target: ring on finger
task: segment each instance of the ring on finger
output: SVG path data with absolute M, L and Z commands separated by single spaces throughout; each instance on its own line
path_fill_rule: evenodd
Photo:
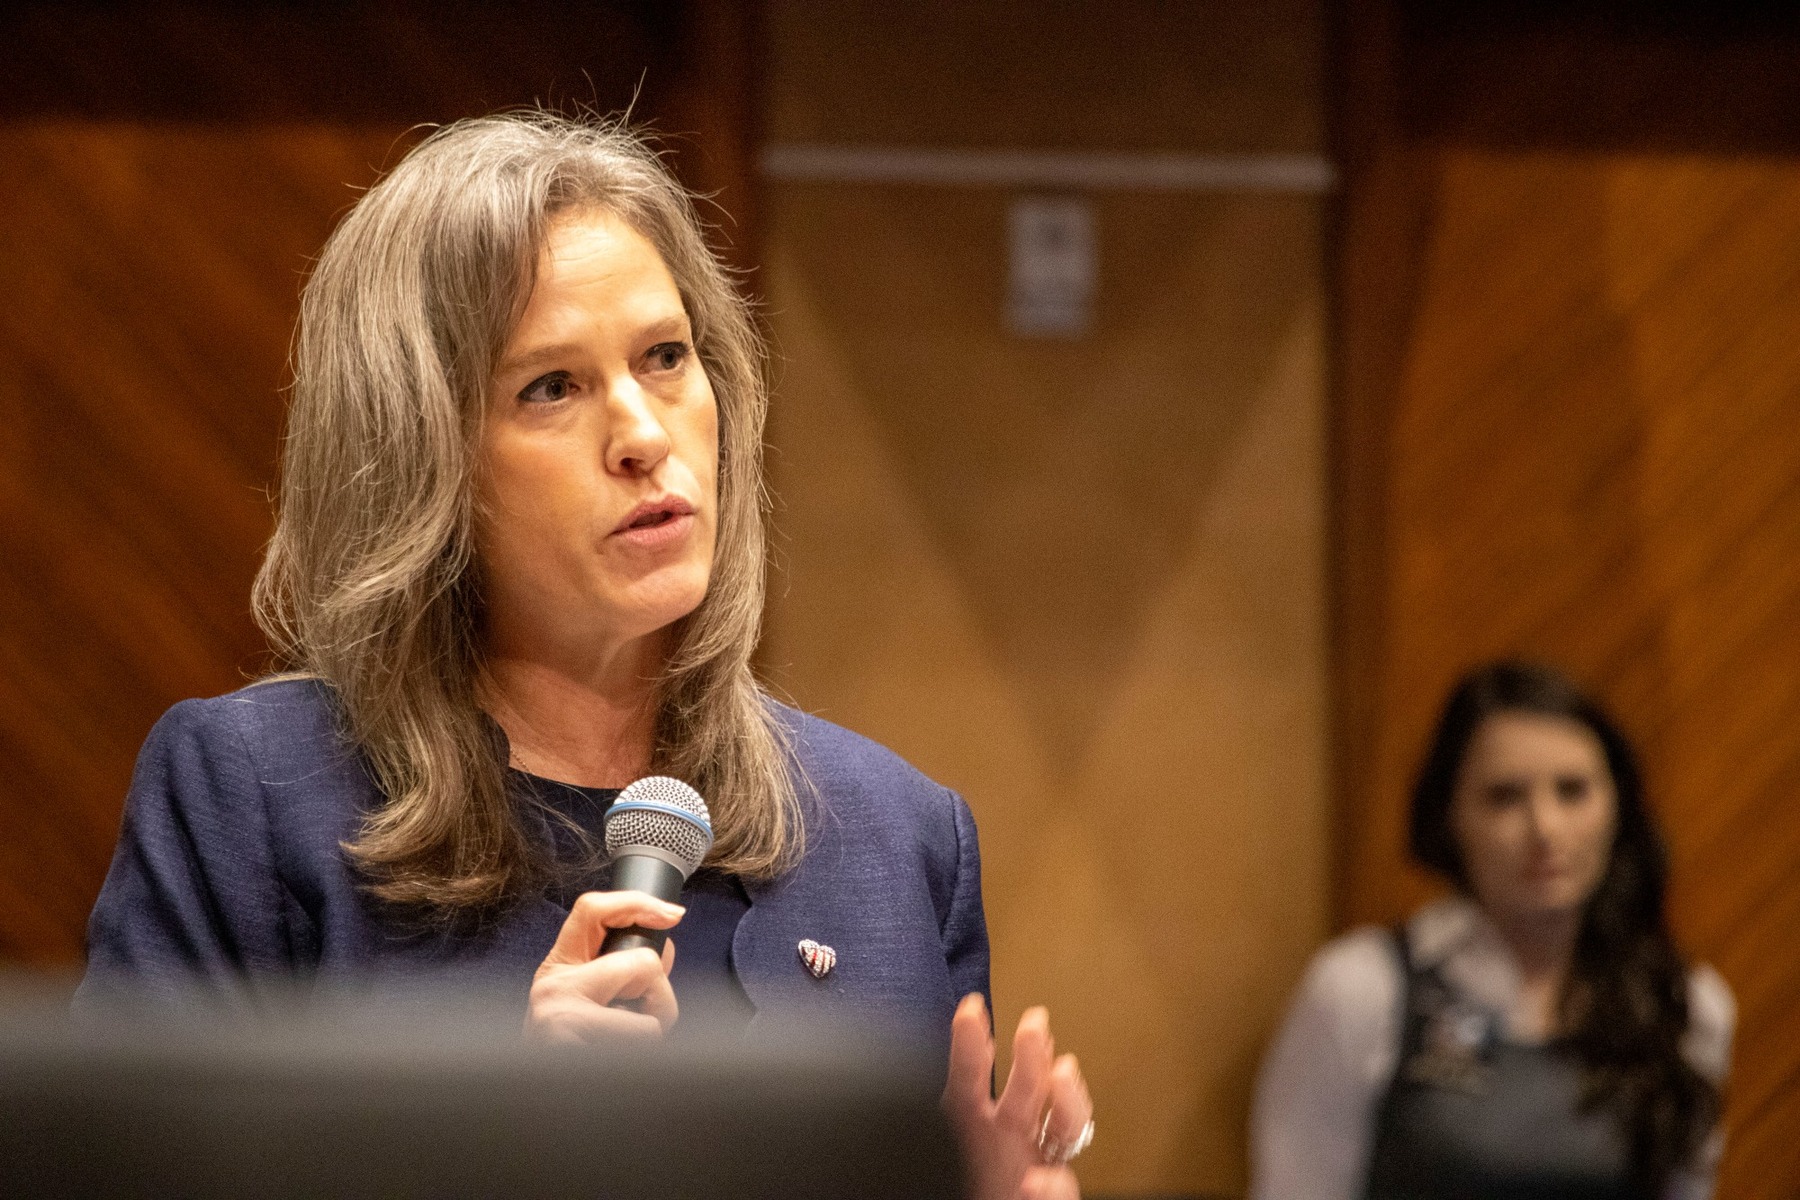
M 1094 1137 L 1095 1121 L 1090 1118 L 1074 1138 L 1066 1142 L 1050 1133 L 1052 1112 L 1046 1111 L 1038 1133 L 1037 1145 L 1039 1157 L 1046 1165 L 1059 1166 L 1071 1161 L 1090 1145 Z

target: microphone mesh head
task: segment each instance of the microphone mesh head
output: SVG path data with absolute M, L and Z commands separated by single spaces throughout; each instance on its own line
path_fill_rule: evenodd
M 615 858 L 625 847 L 636 846 L 658 849 L 681 860 L 684 875 L 690 874 L 704 859 L 713 841 L 710 815 L 702 797 L 691 786 L 669 777 L 653 776 L 637 780 L 624 789 L 606 813 L 603 824 L 608 858 Z

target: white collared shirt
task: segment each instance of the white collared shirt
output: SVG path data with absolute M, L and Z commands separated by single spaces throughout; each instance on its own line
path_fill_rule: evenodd
M 1259 1071 L 1251 1120 L 1251 1200 L 1355 1200 L 1363 1195 L 1378 1109 L 1398 1065 L 1404 983 L 1389 930 L 1367 926 L 1331 942 L 1314 957 Z M 1514 1025 L 1522 1015 L 1520 976 L 1510 949 L 1476 903 L 1456 895 L 1423 907 L 1406 924 L 1415 962 L 1438 967 L 1444 980 L 1468 999 L 1506 1018 L 1509 1040 L 1525 1042 Z M 1728 986 L 1712 968 L 1700 964 L 1689 975 L 1690 1024 L 1682 1049 L 1692 1066 L 1717 1083 L 1725 1076 L 1736 1008 Z M 1721 1140 L 1715 1133 L 1700 1164 L 1675 1176 L 1664 1200 L 1706 1200 L 1711 1196 Z

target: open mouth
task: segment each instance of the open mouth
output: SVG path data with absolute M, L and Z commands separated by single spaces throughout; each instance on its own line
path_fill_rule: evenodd
M 695 506 L 678 496 L 670 496 L 644 503 L 631 512 L 615 532 L 622 534 L 645 534 L 676 523 L 693 514 Z

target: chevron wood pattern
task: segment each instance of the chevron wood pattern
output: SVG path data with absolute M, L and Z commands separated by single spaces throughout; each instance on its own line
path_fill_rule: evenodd
M 263 644 L 248 615 L 248 589 L 269 527 L 287 351 L 303 273 L 339 215 L 427 123 L 540 101 L 633 111 L 673 135 L 674 163 L 690 184 L 715 193 L 737 223 L 722 231 L 747 261 L 751 227 L 747 4 L 376 4 L 125 3 L 102 5 L 12 4 L 0 12 L 0 296 L 0 728 L 0 964 L 79 965 L 85 919 L 108 863 L 135 752 L 156 716 L 179 699 L 230 690 L 263 665 Z
M 1672 850 L 1674 920 L 1689 952 L 1721 969 L 1740 1003 L 1722 1197 L 1800 1196 L 1800 948 L 1800 451 L 1800 135 L 1779 154 L 1764 114 L 1735 112 L 1722 94 L 1691 109 L 1677 139 L 1667 103 L 1644 103 L 1642 137 L 1630 136 L 1631 98 L 1680 84 L 1679 58 L 1665 46 L 1619 48 L 1602 28 L 1577 41 L 1529 34 L 1484 47 L 1471 40 L 1419 39 L 1373 4 L 1358 11 L 1344 143 L 1351 168 L 1344 223 L 1342 409 L 1339 416 L 1341 915 L 1346 923 L 1393 920 L 1432 886 L 1402 863 L 1404 796 L 1439 702 L 1462 669 L 1489 656 L 1520 653 L 1563 664 L 1614 707 L 1644 752 L 1652 795 Z M 1543 64 L 1571 44 L 1582 47 L 1581 89 L 1610 96 L 1608 127 L 1574 136 L 1554 122 L 1500 122 L 1495 113 L 1550 112 L 1555 101 L 1504 92 L 1557 87 L 1575 67 Z M 1739 95 L 1760 105 L 1778 86 L 1752 73 Z M 1709 50 L 1748 64 L 1767 61 L 1756 44 Z M 1396 114 L 1459 111 L 1481 116 L 1409 124 Z M 1472 102 L 1469 79 L 1503 89 L 1488 106 Z

